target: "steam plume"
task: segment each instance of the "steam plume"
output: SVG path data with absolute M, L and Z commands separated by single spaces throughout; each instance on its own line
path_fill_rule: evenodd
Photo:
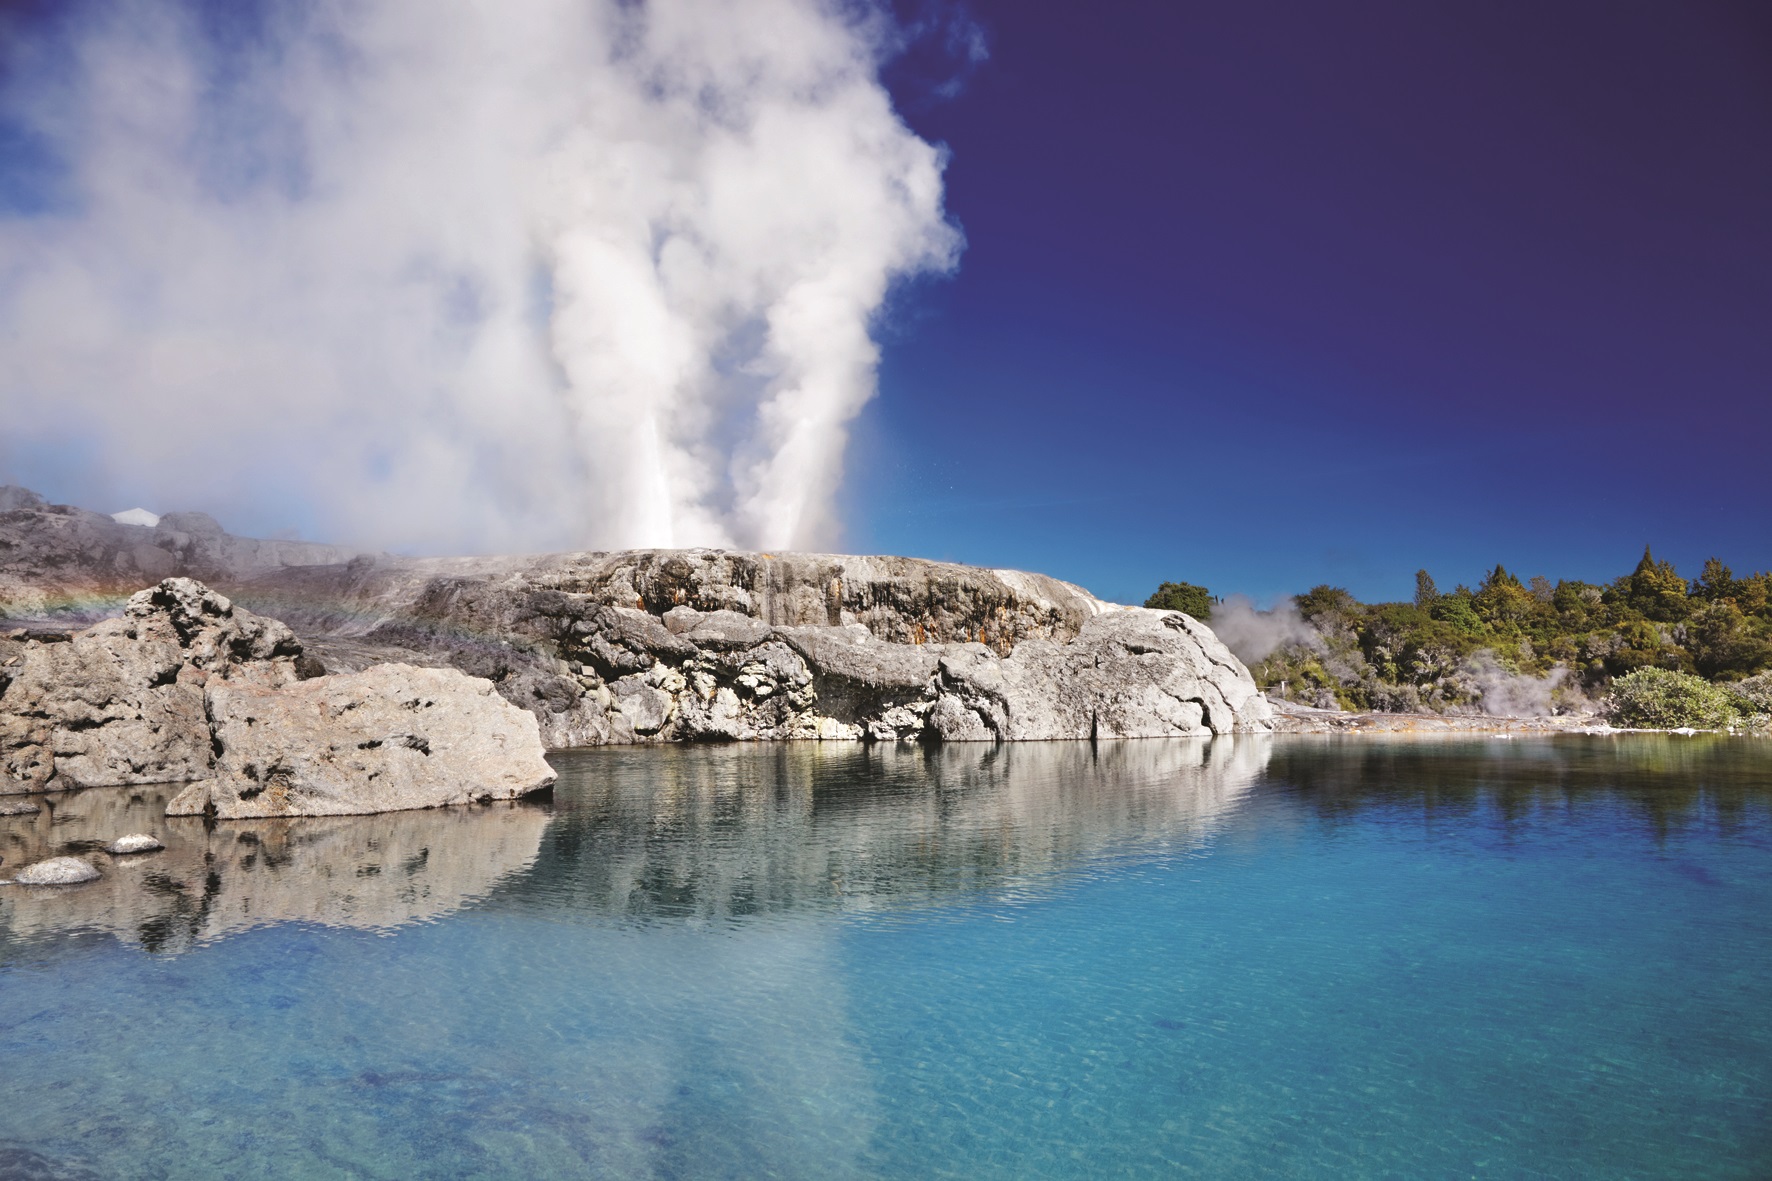
M 1213 608 L 1210 625 L 1214 632 L 1237 657 L 1248 665 L 1256 665 L 1284 645 L 1300 644 L 1319 649 L 1323 646 L 1322 638 L 1302 615 L 1293 599 L 1285 598 L 1268 610 L 1259 610 L 1248 595 L 1234 594 Z
M 395 0 L 205 8 L 148 0 L 80 7 L 56 45 L 11 60 L 0 112 L 60 165 L 59 189 L 40 208 L 0 216 L 0 468 L 64 451 L 166 508 L 211 506 L 263 520 L 292 503 L 341 540 L 434 547 L 697 544 L 804 547 L 827 540 L 848 425 L 875 389 L 872 323 L 895 279 L 952 267 L 961 243 L 942 210 L 942 154 L 900 122 L 876 72 L 893 32 L 882 15 L 817 0 L 506 0 Z M 253 15 L 218 31 L 215 12 Z

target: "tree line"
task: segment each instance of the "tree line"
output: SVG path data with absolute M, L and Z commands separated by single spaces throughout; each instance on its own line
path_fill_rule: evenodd
M 1298 702 L 1361 710 L 1438 710 L 1477 705 L 1505 678 L 1529 678 L 1544 686 L 1551 709 L 1583 708 L 1611 688 L 1614 681 L 1647 668 L 1731 686 L 1772 669 L 1772 572 L 1739 577 L 1717 557 L 1709 560 L 1691 581 L 1647 549 L 1633 571 L 1603 584 L 1538 576 L 1523 580 L 1498 563 L 1474 589 L 1462 584 L 1443 592 L 1426 570 L 1418 571 L 1413 601 L 1364 604 L 1344 588 L 1320 584 L 1277 610 L 1295 610 L 1309 626 L 1304 639 L 1293 639 L 1251 661 L 1251 671 L 1265 690 Z M 1167 582 L 1145 605 L 1182 610 L 1209 621 L 1218 603 L 1204 586 Z

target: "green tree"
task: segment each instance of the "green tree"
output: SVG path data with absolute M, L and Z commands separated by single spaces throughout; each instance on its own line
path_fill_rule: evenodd
M 1747 676 L 1772 663 L 1772 645 L 1755 633 L 1748 619 L 1732 599 L 1704 603 L 1693 615 L 1686 624 L 1687 639 L 1686 646 L 1699 673 L 1710 678 Z
M 1163 582 L 1154 594 L 1145 600 L 1144 607 L 1183 612 L 1203 622 L 1209 620 L 1215 600 L 1206 587 L 1184 582 Z
M 1428 610 L 1440 596 L 1435 581 L 1426 569 L 1416 571 L 1414 603 L 1416 607 L 1424 611 Z
M 1659 622 L 1676 622 L 1686 617 L 1691 609 L 1686 581 L 1679 575 L 1671 562 L 1658 561 L 1653 558 L 1650 547 L 1646 546 L 1643 557 L 1631 575 L 1621 580 L 1624 601 L 1634 610 L 1651 620 Z

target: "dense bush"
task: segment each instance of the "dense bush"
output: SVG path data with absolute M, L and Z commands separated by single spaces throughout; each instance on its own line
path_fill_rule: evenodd
M 1602 709 L 1610 724 L 1628 728 L 1665 729 L 1684 727 L 1718 729 L 1730 727 L 1741 720 L 1734 697 L 1727 689 L 1710 683 L 1697 676 L 1666 669 L 1645 667 L 1615 679 Z
M 1772 727 L 1772 672 L 1765 672 L 1739 682 L 1730 689 L 1738 709 L 1745 718 L 1754 722 L 1756 730 Z
M 1214 598 L 1206 587 L 1184 582 L 1164 582 L 1144 603 L 1145 607 L 1163 610 L 1180 611 L 1202 621 L 1210 619 Z
M 1494 708 L 1496 676 L 1507 675 L 1514 699 L 1554 691 L 1551 708 L 1579 711 L 1606 692 L 1610 682 L 1644 668 L 1697 674 L 1715 683 L 1748 682 L 1772 667 L 1772 572 L 1739 577 L 1718 559 L 1707 560 L 1699 577 L 1687 583 L 1671 564 L 1645 551 L 1632 571 L 1605 584 L 1520 577 L 1498 564 L 1473 588 L 1461 585 L 1444 592 L 1428 571 L 1417 572 L 1413 601 L 1367 604 L 1335 585 L 1316 586 L 1268 613 L 1287 640 L 1248 657 L 1258 685 L 1294 701 L 1378 710 Z M 1166 582 L 1146 605 L 1179 609 L 1205 619 L 1214 602 L 1203 586 Z M 1744 701 L 1737 707 L 1742 717 L 1772 716 L 1772 689 L 1756 704 Z M 1491 652 L 1499 668 L 1483 675 L 1482 652 Z M 1280 627 L 1290 617 L 1307 626 L 1301 639 L 1296 626 Z

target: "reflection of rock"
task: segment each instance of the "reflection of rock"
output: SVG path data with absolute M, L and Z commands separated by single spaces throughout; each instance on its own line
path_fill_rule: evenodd
M 188 579 L 169 579 L 132 597 L 123 616 L 94 626 L 60 642 L 25 644 L 7 681 L 0 683 L 0 789 L 35 790 L 187 780 L 208 774 L 211 736 L 204 707 L 204 685 L 235 677 L 271 685 L 294 679 L 299 644 L 286 626 L 235 608 L 227 599 Z
M 74 891 L 0 888 L 0 926 L 18 938 L 84 929 L 103 931 L 155 951 L 177 950 L 250 928 L 283 921 L 384 930 L 446 914 L 484 895 L 497 881 L 532 864 L 550 815 L 545 808 L 515 803 L 354 817 L 310 818 L 209 823 L 196 819 L 162 820 L 173 785 L 71 792 L 44 797 L 41 815 L 0 822 L 0 853 L 9 867 L 53 855 L 77 854 L 100 867 L 101 879 Z M 110 858 L 101 848 L 115 833 L 140 830 L 160 837 L 165 851 Z
M 215 777 L 191 784 L 170 803 L 168 815 L 211 814 L 225 819 L 254 817 L 352 815 L 516 798 L 552 784 L 556 774 L 545 760 L 535 717 L 499 698 L 490 682 L 452 670 L 389 664 L 279 687 L 244 684 L 211 686 L 206 696 L 215 753 Z
M 872 907 L 916 903 L 959 890 L 1012 888 L 1041 881 L 1066 867 L 1115 848 L 1186 845 L 1202 839 L 1263 771 L 1272 740 L 1246 737 L 1142 742 L 1056 743 L 923 747 L 840 744 L 694 748 L 668 752 L 593 752 L 555 756 L 563 771 L 548 855 L 571 857 L 571 869 L 553 872 L 549 904 L 614 914 L 718 916 L 819 906 Z

